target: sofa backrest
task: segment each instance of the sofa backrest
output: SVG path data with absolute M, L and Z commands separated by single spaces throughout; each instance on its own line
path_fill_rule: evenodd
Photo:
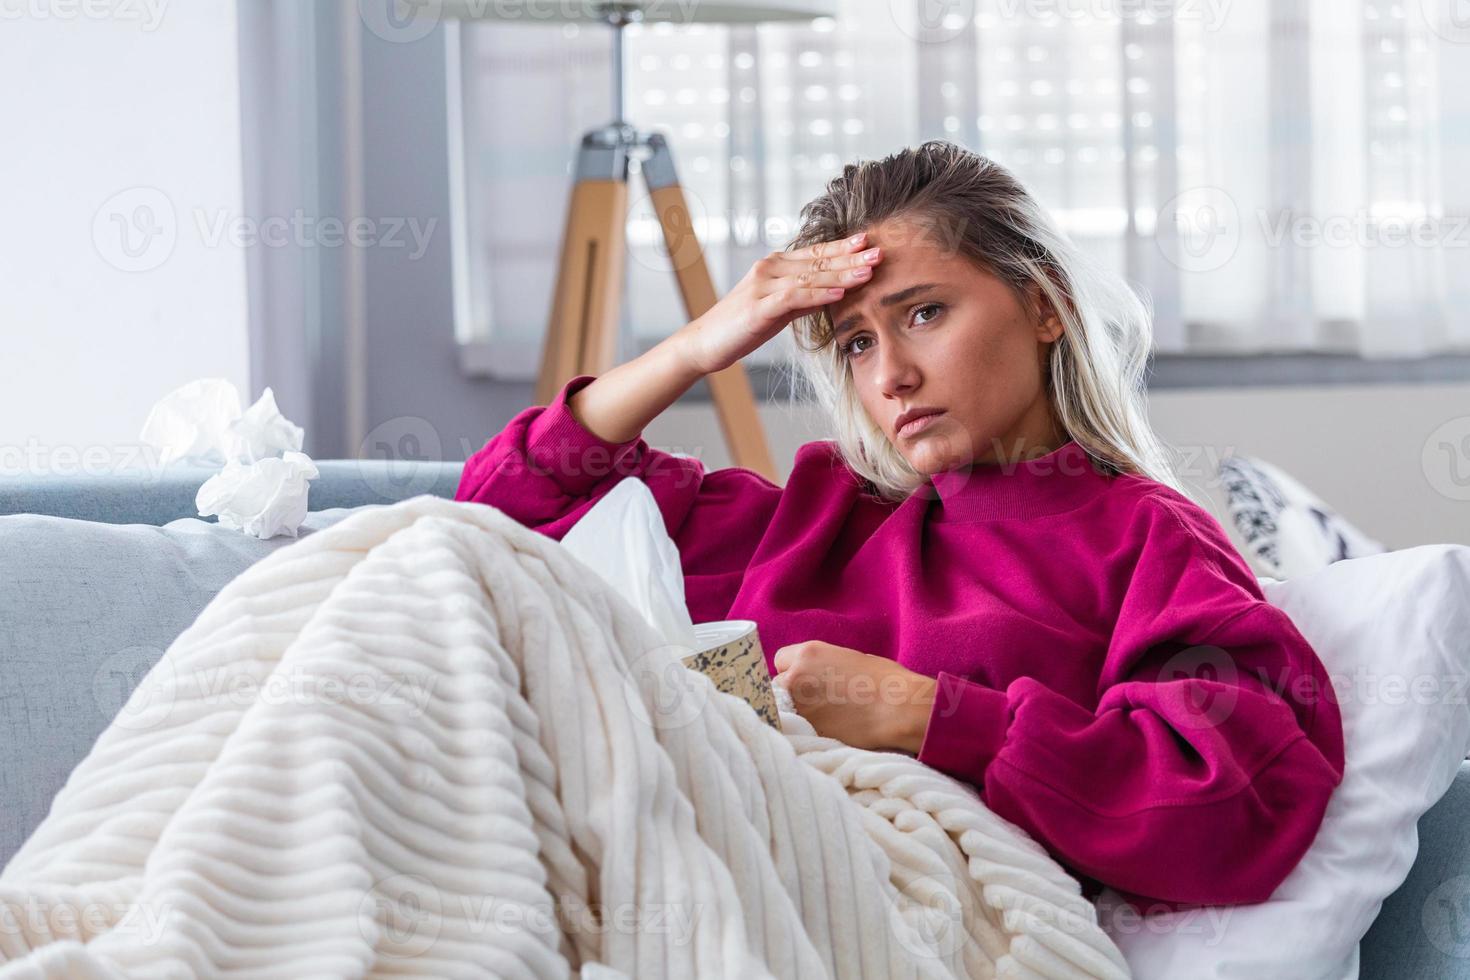
M 138 467 L 94 475 L 53 473 L 0 479 L 0 515 L 35 514 L 115 524 L 162 525 L 181 518 L 198 518 L 195 496 L 199 488 L 218 468 L 176 464 L 161 468 Z M 309 486 L 308 505 L 312 511 L 394 502 L 425 493 L 453 499 L 463 466 L 461 462 L 370 459 L 314 461 L 321 474 Z

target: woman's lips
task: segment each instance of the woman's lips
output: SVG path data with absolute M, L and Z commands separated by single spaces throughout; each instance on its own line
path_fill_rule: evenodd
M 910 437 L 922 431 L 943 414 L 942 411 L 921 416 L 906 423 L 898 430 L 898 434 L 903 437 Z

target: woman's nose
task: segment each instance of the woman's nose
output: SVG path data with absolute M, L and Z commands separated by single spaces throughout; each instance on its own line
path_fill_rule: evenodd
M 889 395 L 901 394 L 912 389 L 917 384 L 917 367 L 896 344 L 880 344 L 875 352 L 878 358 L 876 378 L 882 392 Z

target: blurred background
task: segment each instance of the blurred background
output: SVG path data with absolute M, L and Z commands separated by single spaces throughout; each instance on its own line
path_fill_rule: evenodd
M 791 22 L 704 24 L 691 16 L 626 26 L 622 71 L 627 122 L 667 138 L 718 291 L 795 233 L 799 209 L 848 163 L 940 137 L 990 155 L 1020 175 L 1073 239 L 1145 294 L 1157 315 L 1150 383 L 1153 422 L 1233 535 L 1249 529 L 1219 463 L 1231 453 L 1269 462 L 1385 547 L 1470 540 L 1470 18 L 1462 0 L 829 0 L 830 14 Z M 0 106 L 7 227 L 0 239 L 0 478 L 149 466 L 138 432 L 155 401 L 194 378 L 226 377 L 251 401 L 269 385 L 315 459 L 464 459 L 533 399 L 580 135 L 611 120 L 612 31 L 604 25 L 565 19 L 571 0 L 0 0 Z M 631 183 L 618 361 L 646 350 L 686 321 L 645 188 Z M 785 474 L 800 443 L 825 436 L 821 422 L 774 372 L 791 349 L 784 333 L 746 360 L 775 465 Z M 649 442 L 724 467 L 730 458 L 702 383 L 647 430 Z

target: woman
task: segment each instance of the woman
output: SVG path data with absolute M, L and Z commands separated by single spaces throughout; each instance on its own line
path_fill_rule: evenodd
M 818 732 L 859 747 L 902 751 L 975 787 L 991 810 L 1027 830 L 1094 895 L 1106 883 L 1143 911 L 1264 901 L 1298 862 L 1314 837 L 1344 766 L 1342 721 L 1323 664 L 1284 612 L 1272 605 L 1216 520 L 1184 493 L 1146 419 L 1142 374 L 1152 339 L 1148 312 L 1123 281 L 1099 272 L 1063 235 L 1015 178 L 992 160 L 941 140 L 847 168 L 802 213 L 803 227 L 787 250 L 765 257 L 712 309 L 636 360 L 569 381 L 549 406 L 526 408 L 466 464 L 457 499 L 485 502 L 557 540 L 617 481 L 635 474 L 649 486 L 680 552 L 693 621 L 756 620 L 775 676 Z M 743 468 L 716 469 L 648 447 L 640 432 L 699 378 L 733 364 L 791 323 L 798 339 L 799 365 L 837 437 L 801 446 L 784 489 Z

